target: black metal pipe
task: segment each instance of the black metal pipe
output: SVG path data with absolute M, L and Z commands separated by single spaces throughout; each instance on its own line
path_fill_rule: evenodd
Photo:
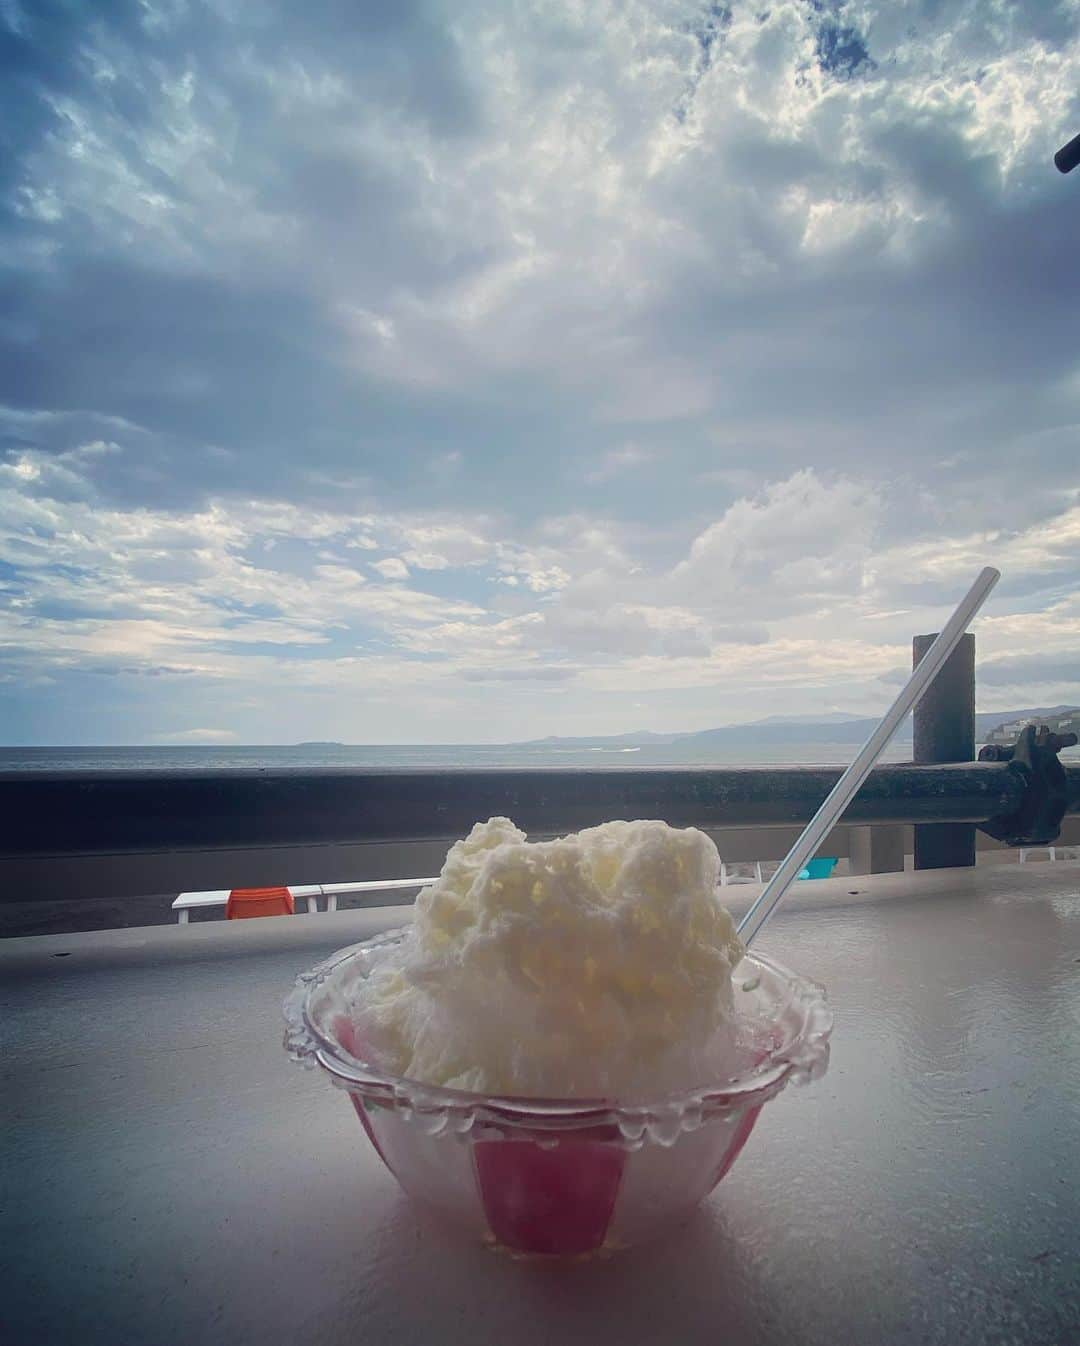
M 1080 164 L 1080 133 L 1057 151 L 1054 157 L 1054 162 L 1059 171 L 1064 174 L 1070 172 Z
M 405 842 L 463 836 L 477 820 L 504 813 L 532 834 L 557 834 L 613 818 L 662 817 L 672 824 L 724 828 L 805 824 L 838 779 L 840 767 L 763 769 L 455 770 L 436 772 L 291 771 L 143 772 L 0 772 L 0 857 L 99 855 L 384 841 Z M 1005 763 L 972 763 L 940 766 L 891 765 L 875 768 L 843 817 L 846 823 L 978 822 L 1017 808 L 1024 786 Z M 1068 767 L 1069 813 L 1080 813 L 1080 767 Z

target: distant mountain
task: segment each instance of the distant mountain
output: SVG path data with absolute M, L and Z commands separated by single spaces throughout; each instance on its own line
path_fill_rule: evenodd
M 743 746 L 758 743 L 842 743 L 863 741 L 878 721 L 856 717 L 837 721 L 807 721 L 779 716 L 756 722 L 736 724 L 707 730 L 664 733 L 639 731 L 619 735 L 566 737 L 554 736 L 513 745 L 523 747 L 547 747 L 567 750 L 574 749 L 669 746 L 676 743 L 691 748 L 702 746 Z M 911 736 L 910 723 L 906 728 L 907 738 Z
M 688 749 L 704 747 L 731 748 L 759 745 L 810 744 L 862 744 L 877 724 L 879 718 L 854 716 L 844 712 L 832 712 L 812 718 L 779 715 L 752 722 L 729 725 L 700 731 L 664 733 L 640 731 L 618 735 L 566 737 L 552 736 L 517 746 L 573 749 L 664 746 L 677 743 Z M 1054 718 L 1077 708 L 1060 707 L 976 713 L 976 737 L 981 744 L 996 726 L 1013 722 Z M 895 737 L 901 741 L 911 741 L 912 721 L 908 716 Z
M 838 722 L 765 721 L 720 727 L 684 736 L 680 741 L 688 745 L 724 747 L 776 744 L 852 743 L 856 744 L 864 742 L 879 721 L 875 718 L 855 718 Z M 900 728 L 896 737 L 900 739 L 911 739 L 912 733 L 910 717 Z

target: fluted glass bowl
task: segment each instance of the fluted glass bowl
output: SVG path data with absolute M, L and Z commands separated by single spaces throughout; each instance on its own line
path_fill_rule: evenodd
M 819 1078 L 827 1067 L 832 1020 L 823 988 L 759 954 L 747 954 L 733 974 L 742 1050 L 737 1074 L 681 1094 L 645 1101 L 494 1096 L 431 1086 L 385 1072 L 367 1059 L 348 1012 L 358 986 L 398 946 L 407 931 L 395 930 L 342 950 L 298 978 L 285 1003 L 285 1048 L 294 1060 L 320 1068 L 345 1092 L 380 1159 L 414 1201 L 477 1239 L 519 1255 L 582 1256 L 641 1243 L 693 1209 L 726 1175 L 749 1137 L 763 1105 L 790 1083 Z

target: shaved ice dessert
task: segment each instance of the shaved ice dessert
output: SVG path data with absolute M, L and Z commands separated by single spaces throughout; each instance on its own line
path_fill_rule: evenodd
M 611 822 L 554 840 L 531 842 L 509 819 L 496 816 L 453 845 L 438 879 L 418 896 L 413 923 L 344 949 L 299 978 L 285 1005 L 285 1046 L 295 1060 L 320 1067 L 345 1091 L 375 1151 L 411 1198 L 470 1237 L 520 1256 L 590 1256 L 643 1242 L 688 1213 L 729 1173 L 765 1104 L 791 1081 L 809 1081 L 825 1071 L 832 1023 L 822 988 L 756 952 L 746 952 L 719 897 L 717 849 L 704 833 L 655 821 Z
M 507 818 L 496 817 L 478 825 L 450 850 L 438 881 L 419 894 L 412 926 L 396 955 L 372 974 L 351 1010 L 361 1037 L 385 1069 L 424 1083 L 480 1092 L 563 1097 L 647 1097 L 683 1089 L 716 1077 L 732 1060 L 733 1004 L 732 971 L 744 954 L 731 918 L 718 897 L 719 856 L 711 839 L 698 829 L 675 829 L 660 821 L 610 822 L 557 840 L 532 842 Z

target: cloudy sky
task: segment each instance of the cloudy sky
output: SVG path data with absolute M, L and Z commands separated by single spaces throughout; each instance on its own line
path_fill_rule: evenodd
M 935 629 L 985 562 L 1006 573 L 977 629 L 980 709 L 1080 701 L 1080 176 L 1056 173 L 1052 153 L 1080 129 L 1080 0 L 785 0 L 722 4 L 680 0 L 0 0 L 0 740 L 9 743 L 498 741 L 546 734 L 691 729 L 778 713 L 883 710 L 910 660 L 910 635 Z

